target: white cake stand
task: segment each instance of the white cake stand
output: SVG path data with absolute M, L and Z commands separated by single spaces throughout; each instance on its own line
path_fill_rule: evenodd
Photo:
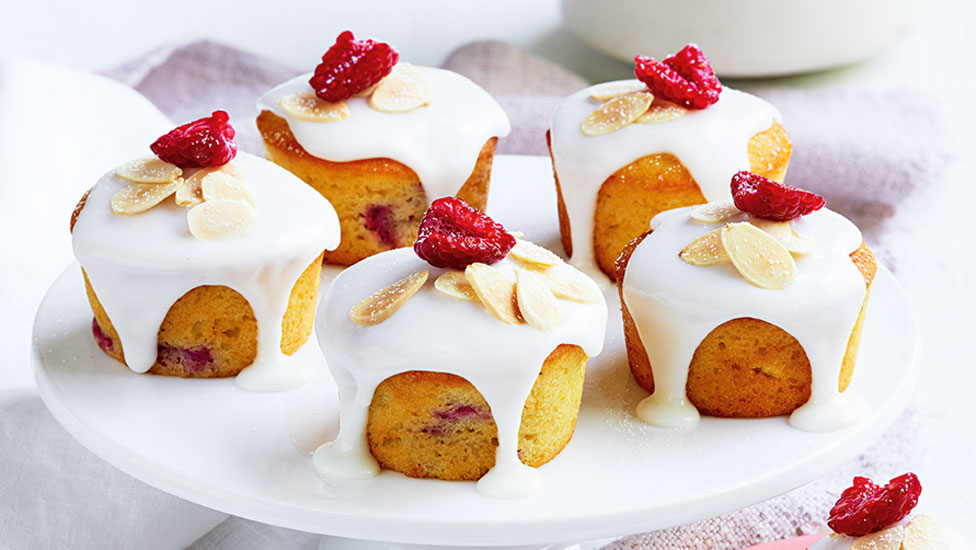
M 904 293 L 887 269 L 880 268 L 872 291 L 857 370 L 850 390 L 865 399 L 867 415 L 850 428 L 831 433 L 808 433 L 791 428 L 783 417 L 750 420 L 705 418 L 694 431 L 682 432 L 652 428 L 635 419 L 630 412 L 646 393 L 633 382 L 628 372 L 619 315 L 611 315 L 605 352 L 590 362 L 579 421 L 573 440 L 558 457 L 541 468 L 548 485 L 542 493 L 524 500 L 493 500 L 478 494 L 473 483 L 410 479 L 388 471 L 369 481 L 337 484 L 320 478 L 312 468 L 311 453 L 337 433 L 337 394 L 314 340 L 299 352 L 317 368 L 314 378 L 302 389 L 270 394 L 251 393 L 237 388 L 231 380 L 188 380 L 135 374 L 99 351 L 91 337 L 91 316 L 78 267 L 73 265 L 53 284 L 38 311 L 34 328 L 34 361 L 40 394 L 53 415 L 78 441 L 112 465 L 154 487 L 208 507 L 262 522 L 325 535 L 321 548 L 372 549 L 449 547 L 592 548 L 592 544 L 552 544 L 559 541 L 581 541 L 664 528 L 710 517 L 765 500 L 815 479 L 862 451 L 883 434 L 906 405 L 916 382 L 917 327 Z M 493 196 L 497 219 L 543 243 L 556 238 L 552 225 L 540 230 L 540 219 L 555 219 L 554 197 L 550 206 L 523 213 L 518 197 L 543 201 L 547 195 L 541 181 L 550 185 L 546 158 L 501 156 L 496 161 Z M 606 292 L 611 313 L 620 307 L 614 292 Z

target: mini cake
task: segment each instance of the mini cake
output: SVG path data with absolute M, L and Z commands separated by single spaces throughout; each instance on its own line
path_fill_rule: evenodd
M 653 394 L 638 405 L 637 416 L 651 424 L 665 426 L 693 426 L 701 414 L 726 417 L 761 417 L 790 414 L 790 424 L 807 431 L 836 430 L 857 420 L 861 413 L 861 402 L 845 392 L 853 373 L 868 294 L 877 266 L 858 229 L 842 216 L 823 208 L 822 197 L 742 171 L 731 180 L 734 200 L 672 210 L 655 216 L 649 233 L 633 242 L 622 253 L 618 263 L 618 282 L 630 368 L 638 384 Z
M 320 473 L 331 478 L 361 478 L 376 475 L 382 467 L 412 477 L 478 481 L 477 490 L 491 497 L 510 498 L 525 496 L 540 489 L 542 480 L 535 468 L 554 458 L 568 443 L 574 431 L 587 359 L 601 352 L 607 316 L 604 298 L 596 284 L 550 251 L 506 233 L 503 227 L 457 198 L 437 198 L 424 216 L 416 246 L 381 253 L 350 267 L 338 276 L 324 299 L 317 332 L 339 388 L 341 407 L 339 436 L 316 451 L 315 464 Z
M 300 75 L 260 97 L 257 123 L 267 150 L 267 157 L 300 177 L 333 203 L 339 215 L 343 240 L 337 250 L 325 252 L 325 262 L 346 266 L 379 252 L 413 244 L 420 219 L 432 199 L 454 195 L 483 211 L 486 207 L 492 162 L 498 137 L 506 136 L 511 128 L 503 109 L 483 89 L 459 74 L 435 68 L 417 67 L 398 61 L 398 55 L 388 44 L 355 40 L 349 30 L 340 35 L 313 74 Z
M 612 82 L 589 87 L 568 97 L 553 115 L 548 138 L 556 182 L 562 243 L 571 263 L 601 281 L 614 276 L 614 262 L 625 245 L 646 230 L 648 222 L 659 212 L 680 207 L 728 199 L 728 175 L 744 169 L 782 182 L 790 156 L 791 144 L 776 109 L 764 101 L 749 94 L 722 87 L 701 51 L 691 44 L 662 62 L 638 56 L 635 72 L 638 80 Z
M 220 112 L 177 128 L 151 145 L 157 156 L 129 162 L 103 176 L 82 199 L 71 218 L 72 244 L 85 278 L 86 290 L 94 315 L 92 329 L 98 348 L 136 372 L 198 378 L 238 376 L 238 384 L 251 389 L 281 389 L 299 384 L 310 373 L 288 357 L 302 347 L 311 333 L 317 300 L 322 250 L 335 248 L 339 241 L 338 219 L 328 202 L 288 172 L 265 160 L 243 153 L 238 154 L 226 113 Z

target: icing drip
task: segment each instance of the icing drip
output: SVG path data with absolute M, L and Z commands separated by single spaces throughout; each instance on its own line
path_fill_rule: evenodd
M 114 170 L 102 177 L 92 190 L 73 230 L 73 250 L 119 335 L 127 364 L 134 372 L 146 372 L 157 359 L 157 331 L 172 304 L 193 288 L 203 285 L 224 285 L 240 293 L 250 304 L 258 324 L 257 358 L 237 376 L 237 384 L 249 390 L 269 391 L 299 386 L 311 374 L 297 361 L 291 361 L 280 351 L 281 324 L 292 288 L 305 268 L 325 249 L 334 249 L 339 243 L 338 219 L 329 202 L 288 172 L 270 162 L 241 152 L 232 162 L 242 171 L 244 184 L 257 203 L 258 221 L 254 229 L 241 237 L 211 242 L 194 238 L 187 228 L 186 210 L 169 199 L 147 211 L 131 216 L 115 215 L 109 207 L 112 194 L 131 183 L 116 176 Z
M 327 123 L 303 121 L 284 111 L 278 104 L 282 98 L 298 92 L 311 91 L 308 81 L 312 73 L 297 77 L 280 85 L 263 95 L 258 102 L 259 109 L 269 111 L 286 120 L 298 143 L 311 155 L 334 162 L 344 162 L 372 158 L 389 158 L 405 164 L 415 172 L 423 184 L 428 200 L 456 194 L 473 171 L 481 150 L 490 138 L 506 136 L 510 130 L 509 120 L 500 105 L 480 87 L 459 74 L 441 69 L 418 67 L 431 83 L 434 96 L 430 105 L 407 112 L 391 114 L 378 111 L 369 106 L 366 98 L 351 98 L 344 100 L 350 111 L 349 116 L 338 122 Z
M 475 386 L 487 401 L 499 432 L 495 466 L 476 484 L 479 492 L 497 498 L 519 498 L 540 491 L 544 481 L 538 471 L 521 463 L 517 451 L 522 410 L 546 358 L 560 344 L 577 344 L 591 357 L 599 354 L 603 345 L 607 313 L 605 301 L 582 303 L 560 300 L 561 323 L 545 333 L 525 325 L 510 325 L 500 322 L 479 303 L 450 297 L 438 292 L 430 281 L 385 322 L 369 327 L 356 326 L 349 318 L 349 310 L 366 296 L 420 270 L 429 270 L 431 282 L 447 270 L 432 267 L 417 257 L 411 248 L 401 248 L 368 258 L 346 269 L 333 283 L 321 305 L 316 331 L 340 393 L 340 430 L 336 440 L 320 447 L 313 458 L 317 470 L 327 477 L 342 479 L 363 479 L 378 474 L 379 467 L 369 451 L 365 431 L 369 406 L 375 389 L 384 379 L 409 370 L 444 372 L 462 376 Z M 595 283 L 573 267 L 563 264 L 552 267 L 550 273 L 596 289 Z M 514 281 L 516 262 L 507 258 L 492 265 Z
M 856 422 L 862 412 L 861 402 L 849 392 L 839 393 L 838 382 L 846 347 L 866 294 L 863 276 L 848 256 L 863 242 L 858 228 L 840 215 L 825 209 L 792 221 L 797 232 L 813 244 L 814 250 L 808 255 L 796 257 L 797 275 L 791 285 L 779 291 L 755 287 L 741 277 L 731 265 L 697 266 L 685 263 L 677 256 L 683 247 L 695 239 L 728 223 L 747 221 L 750 215 L 741 214 L 724 222 L 707 224 L 690 220 L 691 207 L 662 212 L 651 221 L 653 232 L 635 249 L 623 279 L 623 296 L 638 330 L 654 372 L 655 392 L 638 405 L 637 415 L 647 423 L 668 427 L 695 426 L 700 414 L 688 400 L 685 390 L 690 362 L 699 343 L 717 326 L 732 319 L 748 317 L 772 323 L 792 335 L 802 346 L 812 367 L 811 399 L 791 414 L 790 424 L 805 431 L 832 431 Z
M 570 95 L 553 114 L 551 124 L 551 141 L 553 161 L 570 221 L 573 251 L 570 263 L 604 284 L 609 284 L 609 280 L 596 265 L 593 250 L 593 225 L 598 191 L 605 180 L 621 168 L 644 156 L 661 153 L 670 153 L 679 159 L 698 184 L 707 202 L 714 202 L 730 198 L 730 178 L 737 170 L 749 170 L 748 143 L 753 136 L 767 129 L 780 118 L 778 111 L 768 103 L 754 96 L 725 87 L 718 102 L 703 110 L 690 110 L 675 120 L 658 124 L 632 124 L 606 135 L 593 137 L 584 135 L 580 130 L 580 123 L 600 104 L 589 98 L 594 86 Z

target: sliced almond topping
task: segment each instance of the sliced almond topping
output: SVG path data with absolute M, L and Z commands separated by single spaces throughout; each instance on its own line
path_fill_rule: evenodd
M 638 92 L 617 97 L 605 103 L 586 117 L 581 125 L 581 132 L 588 136 L 599 136 L 613 132 L 630 124 L 646 111 L 652 102 L 653 96 L 649 93 Z
M 850 550 L 900 550 L 902 547 L 902 541 L 905 535 L 905 527 L 902 525 L 895 525 L 895 526 L 864 536 L 857 538 L 850 547 Z
M 627 81 L 629 82 L 613 82 L 595 86 L 591 91 L 591 99 L 602 102 L 608 101 L 620 96 L 636 92 L 648 92 L 647 86 L 641 82 Z
M 204 201 L 225 200 L 246 200 L 252 207 L 256 205 L 250 193 L 238 179 L 221 171 L 215 171 L 205 176 L 201 182 L 201 190 Z
M 436 279 L 434 285 L 437 290 L 446 295 L 464 300 L 477 301 L 478 298 L 473 288 L 465 276 L 464 272 L 458 271 L 448 271 Z
M 312 122 L 328 123 L 341 121 L 350 115 L 350 111 L 344 102 L 327 102 L 317 97 L 314 92 L 305 91 L 283 97 L 279 102 L 279 106 L 287 113 L 301 120 Z
M 942 526 L 929 516 L 925 515 L 918 515 L 907 525 L 905 535 L 902 541 L 902 550 L 945 550 L 948 546 Z
M 813 247 L 811 243 L 796 233 L 792 227 L 789 221 L 781 221 L 758 218 L 754 218 L 749 222 L 772 236 L 787 248 L 791 253 L 802 254 L 807 254 L 813 251 Z
M 599 301 L 602 295 L 597 289 L 565 278 L 555 276 L 548 273 L 542 273 L 541 276 L 545 277 L 547 283 L 550 289 L 557 298 L 583 303 L 593 303 Z
M 679 118 L 687 113 L 687 109 L 669 102 L 654 102 L 649 109 L 636 120 L 637 123 L 646 124 L 656 124 L 669 122 Z
M 369 98 L 369 105 L 376 110 L 389 113 L 398 113 L 407 112 L 423 106 L 429 105 L 433 98 L 433 90 L 426 76 L 418 69 L 408 63 L 398 63 L 390 74 L 380 82 Z
M 378 325 L 390 317 L 424 285 L 430 273 L 425 270 L 411 275 L 400 280 L 388 287 L 373 293 L 362 300 L 351 309 L 349 315 L 351 320 L 356 324 L 362 326 Z
M 688 264 L 705 266 L 725 263 L 730 261 L 729 257 L 723 245 L 721 235 L 722 229 L 717 229 L 700 237 L 688 245 L 679 253 L 679 257 Z
M 176 192 L 176 201 L 178 205 L 186 207 L 192 207 L 203 202 L 204 198 L 202 187 L 202 180 L 213 173 L 223 173 L 243 182 L 244 177 L 243 173 L 234 163 L 227 163 L 223 165 L 204 168 L 198 170 L 184 180 Z
M 111 199 L 111 208 L 114 213 L 122 215 L 132 215 L 148 210 L 176 192 L 181 181 L 174 181 L 169 183 L 155 184 L 133 183 L 116 192 Z
M 537 330 L 546 331 L 557 325 L 560 319 L 560 312 L 558 303 L 545 278 L 538 273 L 520 268 L 517 272 L 516 292 L 519 312 L 528 324 Z
M 479 299 L 492 314 L 502 321 L 509 324 L 520 324 L 522 320 L 517 305 L 515 284 L 499 271 L 484 263 L 472 263 L 465 270 L 465 276 Z
M 257 221 L 256 209 L 244 200 L 214 200 L 204 202 L 191 208 L 187 214 L 188 227 L 193 236 L 202 240 L 219 240 L 237 237 L 246 233 L 256 225 Z
M 362 98 L 366 98 L 370 96 L 375 90 L 379 86 L 380 82 L 377 83 L 353 95 L 353 97 Z
M 559 256 L 545 248 L 528 241 L 518 240 L 509 253 L 513 258 L 531 267 L 540 268 L 548 268 L 563 263 L 563 261 Z
M 741 213 L 741 211 L 736 207 L 731 199 L 723 201 L 713 202 L 701 205 L 693 209 L 691 213 L 691 218 L 697 221 L 705 223 L 713 223 L 722 222 Z
M 128 162 L 118 167 L 115 173 L 120 177 L 136 183 L 151 184 L 156 184 L 169 183 L 177 180 L 183 173 L 182 169 L 175 165 L 164 161 L 156 157 L 148 157 Z
M 781 289 L 787 287 L 795 277 L 796 266 L 791 254 L 779 241 L 760 229 L 749 223 L 736 223 L 727 225 L 720 230 L 721 242 L 733 265 L 746 280 L 760 288 L 771 289 Z

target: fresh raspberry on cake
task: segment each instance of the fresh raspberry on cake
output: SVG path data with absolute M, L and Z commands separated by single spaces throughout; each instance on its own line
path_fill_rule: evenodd
M 689 44 L 675 54 L 660 61 L 653 58 L 642 56 L 635 56 L 635 76 L 647 86 L 655 96 L 675 103 L 690 109 L 703 109 L 717 102 L 722 89 L 722 84 L 716 76 L 708 59 L 696 45 Z
M 734 203 L 738 209 L 757 217 L 782 221 L 794 219 L 820 209 L 825 205 L 825 199 L 817 194 L 777 182 L 771 179 L 746 171 L 740 171 L 733 176 L 731 182 L 731 190 Z
M 376 84 L 390 73 L 400 57 L 398 53 L 388 44 L 371 40 L 356 41 L 352 32 L 347 30 L 338 36 L 336 42 L 322 57 L 322 61 L 316 68 L 309 82 L 318 97 L 325 101 L 336 102 L 344 100 Z
M 485 214 L 469 205 L 463 200 L 453 197 L 435 199 L 425 214 L 420 225 L 418 237 L 414 245 L 414 249 L 418 256 L 434 266 L 458 269 L 462 269 L 473 263 L 491 264 L 503 259 L 515 244 L 515 238 L 500 225 Z
M 921 485 L 914 473 L 907 473 L 893 479 L 883 487 L 876 484 L 870 479 L 865 477 L 855 477 L 852 486 L 844 491 L 830 512 L 828 526 L 838 533 L 858 537 L 879 531 L 894 524 L 907 516 L 916 505 L 921 491 Z
M 234 140 L 235 130 L 229 123 L 229 116 L 225 111 L 217 110 L 211 115 L 180 126 L 157 139 L 149 148 L 162 160 L 183 168 L 194 168 L 223 165 L 231 161 L 237 155 L 237 146 Z

